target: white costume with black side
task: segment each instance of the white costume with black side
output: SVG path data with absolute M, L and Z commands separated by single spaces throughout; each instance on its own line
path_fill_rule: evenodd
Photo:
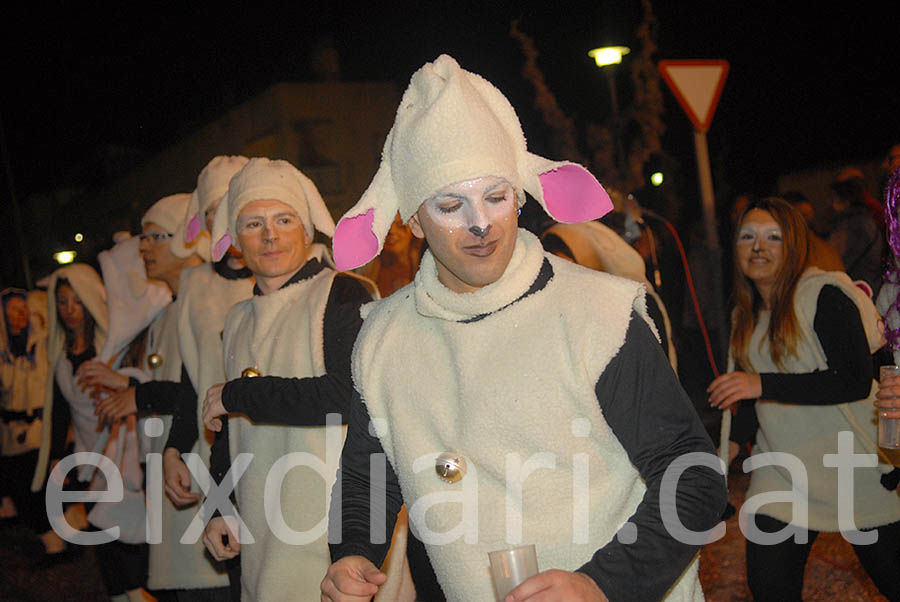
M 148 576 L 148 588 L 153 589 L 185 589 L 223 587 L 228 585 L 227 573 L 215 571 L 206 556 L 202 540 L 189 544 L 182 544 L 180 540 L 197 512 L 196 505 L 178 509 L 165 494 L 162 500 L 162 543 L 150 545 Z M 150 373 L 153 381 L 181 382 L 182 363 L 179 347 L 178 309 L 180 301 L 176 300 L 159 314 L 151 325 L 148 335 L 144 369 Z M 163 454 L 172 422 L 172 414 L 162 413 L 156 416 L 164 422 L 163 434 L 151 440 L 151 453 Z M 154 369 L 149 363 L 150 358 L 155 355 L 161 359 L 163 363 Z
M 4 414 L 0 420 L 0 448 L 3 456 L 17 456 L 40 448 L 42 420 L 41 416 L 48 374 L 47 343 L 47 296 L 44 291 L 35 290 L 25 293 L 29 314 L 24 354 L 15 355 L 5 319 L 0 318 L 0 410 Z
M 254 454 L 252 462 L 237 484 L 236 493 L 239 512 L 256 542 L 241 544 L 242 599 L 264 602 L 283 600 L 314 600 L 319 598 L 319 584 L 330 563 L 324 521 L 346 427 L 335 427 L 333 449 L 326 455 L 326 427 L 278 426 L 252 423 L 244 418 L 232 416 L 229 422 L 231 458 L 244 451 Z M 312 276 L 265 295 L 257 295 L 234 306 L 227 316 L 224 335 L 226 376 L 228 380 L 239 379 L 244 368 L 255 368 L 261 375 L 301 378 L 325 375 L 323 327 L 326 306 L 336 273 L 326 268 Z M 283 483 L 280 489 L 280 509 L 286 525 L 295 532 L 313 532 L 321 526 L 321 535 L 301 545 L 290 545 L 275 534 L 266 518 L 265 506 L 275 502 L 263 499 L 267 476 L 276 461 L 293 452 L 311 454 L 326 464 L 327 480 L 307 466 L 282 468 Z
M 878 384 L 872 379 L 869 394 L 860 400 L 837 404 L 824 399 L 815 405 L 767 400 L 764 379 L 764 397 L 754 404 L 760 425 L 754 453 L 785 452 L 802 461 L 809 485 L 799 487 L 808 502 L 808 516 L 796 515 L 791 503 L 768 503 L 760 508 L 759 513 L 814 531 L 835 532 L 840 530 L 838 515 L 839 482 L 837 469 L 823 465 L 824 454 L 836 454 L 838 449 L 838 432 L 847 431 L 854 433 L 854 454 L 877 454 L 877 427 L 873 400 Z M 800 278 L 794 296 L 794 308 L 800 332 L 796 353 L 784 358 L 785 368 L 778 367 L 772 359 L 768 335 L 770 312 L 761 310 L 747 348 L 752 370 L 765 376 L 770 373 L 795 374 L 824 373 L 830 368 L 822 345 L 813 327 L 819 298 L 823 287 L 836 287 L 856 305 L 871 351 L 882 345 L 881 321 L 870 299 L 842 272 L 824 272 L 816 268 L 808 268 Z M 853 486 L 853 519 L 857 528 L 866 529 L 900 521 L 900 500 L 895 491 L 888 491 L 880 482 L 882 474 L 891 470 L 881 459 L 881 467 L 855 467 Z M 786 468 L 778 463 L 753 469 L 746 498 L 771 492 L 792 491 L 792 477 Z
M 200 455 L 204 465 L 208 465 L 212 438 L 202 425 L 202 404 L 207 391 L 211 386 L 225 381 L 223 334 L 226 315 L 233 305 L 252 296 L 253 278 L 226 278 L 218 274 L 212 263 L 205 263 L 183 272 L 179 288 L 178 326 L 179 334 L 179 347 L 184 365 L 198 395 L 195 411 L 198 425 L 198 439 L 192 451 Z
M 638 523 L 638 542 L 651 540 L 655 549 L 678 544 L 653 535 L 638 517 L 648 498 L 657 498 L 661 470 L 684 449 L 653 447 L 665 437 L 638 412 L 626 429 L 614 431 L 607 414 L 648 411 L 637 398 L 655 397 L 663 413 L 690 410 L 651 332 L 655 330 L 646 313 L 644 288 L 634 282 L 589 270 L 544 254 L 538 239 L 520 229 L 514 253 L 501 279 L 470 294 L 457 294 L 440 283 L 432 254 L 427 252 L 414 282 L 376 305 L 366 318 L 352 356 L 354 381 L 409 510 L 411 530 L 421 537 L 443 593 L 451 601 L 481 601 L 495 599 L 486 562 L 490 551 L 535 542 L 540 569 L 581 570 L 599 582 L 611 599 L 625 591 L 639 592 L 647 584 L 634 582 L 660 569 L 612 550 L 617 532 L 629 518 Z M 703 600 L 695 548 L 684 547 L 664 583 L 654 585 L 653 595 L 668 600 Z M 624 353 L 633 329 L 641 330 L 646 341 L 648 374 L 617 371 L 609 383 L 606 369 Z M 351 491 L 343 479 L 345 545 L 332 548 L 333 555 L 367 554 L 364 530 L 348 534 L 347 501 L 369 490 Z M 459 453 L 467 462 L 467 471 L 459 482 L 447 483 L 435 474 L 435 458 L 443 452 Z M 695 450 L 713 451 L 695 415 L 683 413 L 679 422 L 668 423 L 674 431 L 690 426 L 679 438 Z M 520 500 L 507 500 L 507 476 L 513 465 L 528 473 Z M 359 450 L 351 448 L 355 437 L 368 437 L 352 415 L 342 473 Z M 709 476 L 693 494 L 724 500 L 724 487 Z M 719 518 L 714 507 L 703 519 L 709 528 Z M 607 550 L 622 563 L 604 568 Z M 665 396 L 647 396 L 645 381 Z M 655 456 L 659 465 L 644 464 L 648 456 Z M 626 569 L 617 577 L 608 575 L 620 566 Z M 679 512 L 689 505 L 678 498 Z
M 0 292 L 0 307 L 5 311 L 8 303 L 16 297 L 26 304 L 29 314 L 28 323 L 24 330 L 15 335 L 10 334 L 7 318 L 0 316 L 0 453 L 0 471 L 4 476 L 0 488 L 0 496 L 12 498 L 19 518 L 37 533 L 45 529 L 46 518 L 43 509 L 43 496 L 31 491 L 31 481 L 37 461 L 41 442 L 43 405 L 48 374 L 47 341 L 47 293 L 40 291 L 8 290 Z
M 84 311 L 89 313 L 95 321 L 93 348 L 95 352 L 100 352 L 106 339 L 108 328 L 108 314 L 105 291 L 102 281 L 94 269 L 85 264 L 74 264 L 58 269 L 50 278 L 48 285 L 48 353 L 49 375 L 55 375 L 67 372 L 57 366 L 61 363 L 68 364 L 69 370 L 59 388 L 82 401 L 82 419 L 76 416 L 77 410 L 73 408 L 72 420 L 75 425 L 75 451 L 92 451 L 97 439 L 96 419 L 92 414 L 92 400 L 74 384 L 74 376 L 71 372 L 71 364 L 66 356 L 64 329 L 58 318 L 55 295 L 56 282 L 61 278 L 66 278 L 84 307 Z M 41 489 L 49 471 L 50 460 L 60 458 L 51 456 L 51 451 L 56 454 L 62 451 L 58 442 L 65 440 L 65 434 L 60 432 L 54 423 L 54 387 L 55 377 L 47 379 L 43 413 L 44 427 L 42 433 L 40 453 L 31 490 L 36 491 Z M 77 471 L 86 478 L 91 466 L 83 465 Z M 83 437 L 79 435 L 78 422 L 85 423 L 81 430 Z

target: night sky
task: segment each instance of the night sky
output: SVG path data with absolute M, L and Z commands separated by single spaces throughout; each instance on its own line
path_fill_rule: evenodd
M 265 9 L 253 3 L 238 9 L 183 6 L 171 9 L 132 8 L 129 3 L 69 3 L 50 10 L 12 5 L 4 8 L 3 91 L 0 108 L 17 196 L 22 203 L 31 194 L 98 178 L 98 173 L 84 173 L 85 158 L 107 145 L 129 149 L 137 157 L 159 150 L 278 81 L 311 79 L 310 54 L 321 37 L 331 36 L 340 55 L 342 79 L 354 81 L 394 80 L 401 91 L 415 69 L 443 52 L 453 55 L 465 68 L 485 76 L 506 93 L 521 115 L 526 135 L 541 153 L 542 121 L 533 108 L 533 89 L 520 75 L 523 58 L 517 41 L 508 36 L 511 19 L 519 17 L 522 30 L 534 38 L 545 79 L 565 112 L 582 128 L 590 121 L 603 121 L 610 111 L 605 79 L 586 54 L 589 48 L 614 42 L 634 45 L 633 32 L 641 13 L 640 2 L 469 3 L 465 2 L 369 3 L 312 3 Z M 657 59 L 710 58 L 727 59 L 732 67 L 708 138 L 719 190 L 770 192 L 779 174 L 797 169 L 879 159 L 891 144 L 900 141 L 900 111 L 898 77 L 900 2 L 855 2 L 832 8 L 809 2 L 654 1 L 659 28 Z M 682 162 L 685 196 L 697 195 L 690 124 L 667 90 L 665 149 Z M 9 186 L 4 170 L 0 193 L 8 226 Z M 11 260 L 7 226 L 4 262 Z M 627 78 L 620 78 L 620 91 L 627 100 Z

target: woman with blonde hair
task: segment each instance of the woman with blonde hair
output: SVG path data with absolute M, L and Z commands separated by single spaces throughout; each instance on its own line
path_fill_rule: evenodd
M 748 583 L 756 600 L 801 600 L 805 564 L 818 531 L 843 532 L 878 588 L 891 600 L 900 599 L 900 499 L 882 483 L 882 474 L 890 470 L 886 465 L 854 468 L 852 489 L 845 485 L 827 457 L 852 444 L 854 454 L 877 454 L 872 402 L 874 391 L 870 353 L 882 345 L 879 317 L 869 297 L 842 272 L 827 272 L 808 266 L 809 234 L 802 215 L 781 199 L 769 198 L 748 204 L 741 218 L 734 243 L 734 305 L 729 360 L 732 371 L 715 379 L 709 387 L 711 405 L 724 409 L 742 400 L 754 400 L 758 429 L 753 455 L 780 451 L 800 461 L 803 466 L 756 462 L 741 515 L 741 527 L 747 538 Z M 853 528 L 839 518 L 839 509 L 852 508 Z M 870 532 L 878 529 L 877 543 Z

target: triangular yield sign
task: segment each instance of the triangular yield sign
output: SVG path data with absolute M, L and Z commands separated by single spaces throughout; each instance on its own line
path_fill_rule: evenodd
M 704 132 L 708 130 L 729 69 L 729 64 L 723 60 L 668 60 L 659 62 L 658 68 L 663 78 L 698 131 Z

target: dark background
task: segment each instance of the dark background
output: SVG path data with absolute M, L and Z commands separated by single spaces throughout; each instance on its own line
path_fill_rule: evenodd
M 538 61 L 552 93 L 579 128 L 609 118 L 609 94 L 605 78 L 585 53 L 591 48 L 616 42 L 634 46 L 633 34 L 642 12 L 640 2 L 613 2 L 476 3 L 462 2 L 370 3 L 305 2 L 286 5 L 136 7 L 129 4 L 77 3 L 37 6 L 7 5 L 3 19 L 3 90 L 0 107 L 15 193 L 26 212 L 28 195 L 108 177 L 162 148 L 278 81 L 311 79 L 310 56 L 324 37 L 330 37 L 339 54 L 342 80 L 393 80 L 401 91 L 414 70 L 444 51 L 497 85 L 518 109 L 532 151 L 548 154 L 546 126 L 533 107 L 534 89 L 520 74 L 524 56 L 509 32 L 511 19 L 520 18 L 520 28 L 533 38 L 540 55 Z M 845 3 L 834 9 L 807 2 L 675 2 L 656 0 L 651 4 L 659 26 L 657 59 L 712 58 L 729 60 L 731 69 L 708 137 L 717 195 L 741 192 L 771 193 L 778 175 L 799 169 L 875 160 L 900 139 L 897 74 L 899 4 L 884 2 Z M 679 160 L 681 197 L 698 198 L 691 125 L 666 89 L 665 150 Z M 3 262 L 20 261 L 11 226 L 10 182 L 4 169 L 0 189 Z M 106 145 L 121 148 L 117 161 L 90 161 L 90 157 Z M 630 97 L 628 75 L 619 73 L 620 105 L 627 106 Z M 41 236 L 42 224 L 28 224 L 25 234 L 30 240 Z

